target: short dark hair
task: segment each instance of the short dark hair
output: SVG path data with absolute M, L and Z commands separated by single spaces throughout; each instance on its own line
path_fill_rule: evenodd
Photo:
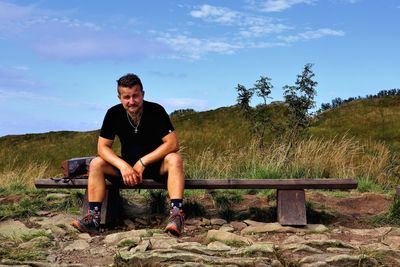
M 136 85 L 140 85 L 141 90 L 143 91 L 143 87 L 142 83 L 140 79 L 137 75 L 132 73 L 128 73 L 117 80 L 118 86 L 119 87 L 126 87 L 131 88 L 135 86 Z

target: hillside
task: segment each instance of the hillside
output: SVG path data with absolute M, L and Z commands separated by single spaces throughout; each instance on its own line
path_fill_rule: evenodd
M 336 136 L 346 135 L 350 137 L 354 137 L 359 140 L 368 141 L 380 141 L 384 142 L 390 147 L 392 151 L 400 151 L 400 96 L 388 96 L 386 97 L 353 101 L 334 109 L 328 110 L 316 117 L 310 131 L 314 135 L 318 137 L 328 138 L 332 138 Z
M 382 98 L 354 101 L 334 109 L 326 111 L 316 117 L 310 130 L 311 135 L 321 138 L 327 139 L 343 135 L 367 142 L 372 141 L 383 141 L 394 151 L 400 151 L 400 102 L 400 97 L 386 97 Z M 172 119 L 179 136 L 184 156 L 190 159 L 208 149 L 213 153 L 223 153 L 228 150 L 244 148 L 249 146 L 251 139 L 251 134 L 249 124 L 240 113 L 237 107 L 231 106 L 203 112 L 197 112 L 173 116 Z M 0 138 L 0 172 L 27 165 L 31 162 L 48 162 L 50 167 L 48 175 L 56 175 L 60 173 L 60 161 L 69 158 L 96 154 L 96 146 L 98 131 L 84 132 L 73 132 L 63 131 L 38 134 L 31 134 L 15 136 L 7 136 Z M 285 108 L 282 104 L 270 105 L 274 113 L 274 120 L 282 120 Z M 271 141 L 271 137 L 267 135 L 267 141 Z M 118 150 L 118 141 L 114 149 Z

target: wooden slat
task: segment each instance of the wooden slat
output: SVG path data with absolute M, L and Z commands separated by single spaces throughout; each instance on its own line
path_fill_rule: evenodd
M 185 189 L 280 189 L 284 190 L 309 189 L 353 189 L 357 188 L 357 181 L 353 179 L 185 179 Z M 87 179 L 49 179 L 40 179 L 35 181 L 35 186 L 38 188 L 87 188 Z M 133 187 L 124 185 L 124 184 L 119 187 L 125 189 L 130 188 L 153 189 L 166 189 L 166 184 L 159 183 L 152 180 L 144 180 L 140 186 Z M 113 184 L 107 180 L 106 183 L 108 188 L 113 187 Z

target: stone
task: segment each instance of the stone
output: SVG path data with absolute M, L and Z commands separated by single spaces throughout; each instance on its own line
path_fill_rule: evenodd
M 353 249 L 343 248 L 330 247 L 326 249 L 326 253 L 327 252 L 338 254 L 351 254 L 353 253 Z
M 209 243 L 207 246 L 208 249 L 216 251 L 230 251 L 231 249 L 231 247 L 219 241 L 216 241 Z
M 135 225 L 133 221 L 129 219 L 125 219 L 123 222 L 125 226 L 127 226 L 129 230 L 131 230 L 135 228 Z
M 302 237 L 295 235 L 290 235 L 289 237 L 282 241 L 284 242 L 281 243 L 285 244 L 296 243 L 301 243 L 305 241 L 306 240 Z
M 50 214 L 52 212 L 50 211 L 38 211 L 34 213 L 38 216 L 46 216 Z
M 173 244 L 170 248 L 182 251 L 187 251 L 193 253 L 206 255 L 210 255 L 211 256 L 216 254 L 216 252 L 211 250 L 208 250 L 207 247 L 206 247 L 201 244 L 197 242 L 184 242 L 182 243 L 178 243 L 174 245 Z
M 194 218 L 186 220 L 185 221 L 185 226 L 187 225 L 191 225 L 195 226 L 200 225 L 201 221 L 198 219 L 192 219 Z
M 227 222 L 227 221 L 223 219 L 217 218 L 212 218 L 210 221 L 211 225 L 216 225 L 221 226 L 228 223 Z
M 76 236 L 80 239 L 86 240 L 87 242 L 91 242 L 93 238 L 87 233 L 81 233 Z
M 67 231 L 76 232 L 77 230 L 73 227 L 70 224 L 73 219 L 75 219 L 76 216 L 71 215 L 67 214 L 58 214 L 52 217 L 47 217 L 44 221 L 42 217 L 31 217 L 29 220 L 42 226 L 42 228 L 47 229 L 52 229 L 53 226 L 62 225 L 66 228 L 59 228 L 65 231 Z
M 378 266 L 378 262 L 375 259 L 366 257 L 365 255 L 336 255 L 326 259 L 326 263 L 329 265 L 334 266 L 341 266 L 345 267 L 350 266 L 360 266 L 361 258 L 363 266 Z
M 325 225 L 319 224 L 307 224 L 305 227 L 306 232 L 318 233 L 322 233 L 327 231 L 329 230 Z
M 277 260 L 273 260 L 271 263 L 271 267 L 284 267 L 284 266 L 281 262 Z
M 234 221 L 235 222 L 231 222 L 230 224 L 235 230 L 240 231 L 244 228 L 247 227 L 247 224 L 246 224 L 242 222 Z
M 387 245 L 391 248 L 395 250 L 400 250 L 400 236 L 386 236 L 382 242 L 382 243 Z
M 209 230 L 207 234 L 207 239 L 211 241 L 220 241 L 226 243 L 242 243 L 248 245 L 250 245 L 254 243 L 250 238 L 244 237 L 231 233 L 223 231 L 217 230 Z
M 211 225 L 211 221 L 209 219 L 203 218 L 201 219 L 201 223 L 198 225 L 203 226 Z
M 392 229 L 392 227 L 379 227 L 381 228 L 365 229 L 349 229 L 349 231 L 351 234 L 363 236 L 369 236 L 375 238 L 380 238 L 384 236 L 389 233 Z
M 234 228 L 229 226 L 224 225 L 222 226 L 221 226 L 219 230 L 222 231 L 229 232 L 233 232 L 235 229 Z
M 152 236 L 154 237 L 150 238 L 150 246 L 151 250 L 164 249 L 170 248 L 172 246 L 178 243 L 177 239 L 172 237 L 166 236 Z
M 241 230 L 241 234 L 247 235 L 245 234 L 264 233 L 274 232 L 283 233 L 289 233 L 304 232 L 304 230 L 303 229 L 285 226 L 281 226 L 279 223 L 265 223 L 261 224 L 257 224 L 249 226 Z
M 80 240 L 76 240 L 71 244 L 67 246 L 62 250 L 66 251 L 79 251 L 84 250 L 90 247 L 87 241 L 79 239 Z
M 27 242 L 23 243 L 21 243 L 18 247 L 18 248 L 23 249 L 31 249 L 39 246 L 44 243 L 50 242 L 50 239 L 46 236 L 41 236 L 34 238 Z
M 294 252 L 294 253 L 299 252 L 306 252 L 319 254 L 324 252 L 323 251 L 312 247 L 304 244 L 298 244 L 292 243 L 294 244 L 285 245 L 281 248 L 284 250 L 290 250 Z
M 312 247 L 325 248 L 332 247 L 347 248 L 355 250 L 358 248 L 356 247 L 355 247 L 350 244 L 348 244 L 338 240 L 308 240 L 302 243 L 304 244 Z
M 149 249 L 150 245 L 151 245 L 150 240 L 142 240 L 141 243 L 140 243 L 135 247 L 131 248 L 129 251 L 134 253 L 139 252 L 144 252 Z
M 9 238 L 15 238 L 19 239 L 24 236 L 40 232 L 42 230 L 32 229 L 31 229 L 25 226 L 22 222 L 10 219 L 9 220 L 3 221 L 0 222 L 0 236 L 3 236 Z
M 259 243 L 255 243 L 247 247 L 243 248 L 243 252 L 246 256 L 249 255 L 249 256 L 258 255 L 260 254 L 264 256 L 272 256 L 270 255 L 274 254 L 274 245 L 273 243 L 265 242 L 257 242 Z
M 243 221 L 246 225 L 251 226 L 258 225 L 262 225 L 266 224 L 266 223 L 250 220 L 245 220 Z
M 318 261 L 317 262 L 311 263 L 302 264 L 301 266 L 304 267 L 326 267 L 329 265 L 326 262 Z
M 141 239 L 141 237 L 144 237 L 148 235 L 148 230 L 144 229 L 139 229 L 141 230 L 134 230 L 123 232 L 116 233 L 108 235 L 104 238 L 103 242 L 109 245 L 114 245 L 116 244 L 123 239 L 128 238 L 137 241 L 137 243 L 139 243 Z

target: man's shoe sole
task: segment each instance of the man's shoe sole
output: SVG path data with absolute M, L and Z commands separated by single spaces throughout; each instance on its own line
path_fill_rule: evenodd
M 80 232 L 83 233 L 87 233 L 91 235 L 95 235 L 99 234 L 99 231 L 97 230 L 90 230 L 86 228 L 82 227 L 82 226 L 78 220 L 73 220 L 71 223 L 71 225 L 75 228 Z
M 165 228 L 165 232 L 169 233 L 177 237 L 180 237 L 181 236 L 181 232 L 180 232 L 177 230 L 175 225 L 171 225 L 169 226 L 168 226 Z

